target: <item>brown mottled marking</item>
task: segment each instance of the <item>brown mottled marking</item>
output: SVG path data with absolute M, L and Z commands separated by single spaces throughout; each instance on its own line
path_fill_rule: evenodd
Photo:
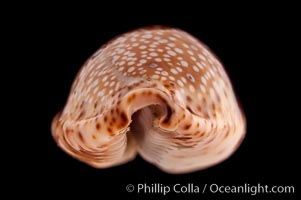
M 190 103 L 192 102 L 192 100 L 190 96 L 186 96 L 186 100 Z
M 106 115 L 104 118 L 104 122 L 107 122 L 108 121 L 108 117 Z
M 100 148 L 104 148 L 108 146 L 108 144 L 104 143 L 106 144 L 103 144 L 96 147 Z
M 127 123 L 128 121 L 128 119 L 125 113 L 123 111 L 120 115 L 121 118 L 124 123 Z
M 93 134 L 92 137 L 95 141 L 96 139 L 96 135 Z
M 114 136 L 114 134 L 112 128 L 108 127 L 107 130 L 110 136 Z
M 225 134 L 224 137 L 225 140 L 229 135 L 229 129 L 228 129 Z
M 215 111 L 216 107 L 214 103 L 213 102 L 211 106 L 213 111 Z
M 218 106 L 217 111 L 218 113 L 222 113 L 222 109 L 221 106 Z
M 78 132 L 78 135 L 82 143 L 83 142 L 84 143 L 85 142 L 81 132 Z
M 202 109 L 200 105 L 197 105 L 197 109 L 200 113 L 202 110 Z
M 221 98 L 218 94 L 216 97 L 217 98 L 216 102 L 219 103 L 221 102 Z
M 185 137 L 181 136 L 183 137 L 175 137 L 175 139 L 184 140 L 191 140 L 193 138 L 191 137 Z
M 187 124 L 184 126 L 184 130 L 188 130 L 191 126 L 191 124 Z
M 190 107 L 191 106 L 187 106 L 186 108 L 190 113 L 194 113 Z
M 80 119 L 84 116 L 85 112 L 84 110 L 82 111 L 81 111 L 78 117 L 78 119 Z
M 133 96 L 128 97 L 127 102 L 129 104 L 131 104 L 134 99 L 136 98 L 136 94 L 131 95 Z
M 99 130 L 101 129 L 101 127 L 100 123 L 96 123 L 96 129 Z
M 202 103 L 205 104 L 206 104 L 206 98 L 204 96 L 202 99 Z
M 224 149 L 220 150 L 216 153 L 218 155 L 223 153 L 224 151 Z
M 167 115 L 163 121 L 164 124 L 168 124 L 172 115 L 173 111 L 168 105 L 167 107 Z
M 84 105 L 85 102 L 83 100 L 80 105 L 80 109 L 82 109 Z

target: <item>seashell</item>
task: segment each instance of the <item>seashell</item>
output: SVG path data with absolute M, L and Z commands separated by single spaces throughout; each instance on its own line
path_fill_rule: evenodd
M 186 173 L 204 169 L 219 163 L 226 159 L 238 148 L 244 137 L 246 129 L 246 122 L 243 114 L 239 107 L 229 79 L 221 63 L 208 47 L 189 34 L 181 30 L 172 28 L 153 27 L 140 29 L 121 35 L 103 46 L 86 61 L 73 83 L 70 94 L 65 107 L 52 121 L 52 134 L 59 147 L 75 158 L 97 168 L 106 168 L 122 164 L 134 159 L 138 152 L 147 161 L 168 173 Z

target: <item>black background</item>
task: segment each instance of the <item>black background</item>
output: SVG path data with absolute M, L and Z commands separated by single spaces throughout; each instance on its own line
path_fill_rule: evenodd
M 200 185 L 216 183 L 222 185 L 241 185 L 247 183 L 253 185 L 293 185 L 298 193 L 297 178 L 300 174 L 297 170 L 297 162 L 300 158 L 297 148 L 297 136 L 300 132 L 297 128 L 299 119 L 293 115 L 298 113 L 297 93 L 299 93 L 298 84 L 298 75 L 294 70 L 301 65 L 296 62 L 297 44 L 293 37 L 296 33 L 297 19 L 294 11 L 281 6 L 275 7 L 262 7 L 256 6 L 242 6 L 238 9 L 216 9 L 216 7 L 199 7 L 190 11 L 192 7 L 175 10 L 173 8 L 142 10 L 127 10 L 121 13 L 104 6 L 90 12 L 84 9 L 74 10 L 70 8 L 55 9 L 48 11 L 41 10 L 29 19 L 29 23 L 40 17 L 44 18 L 42 23 L 34 23 L 34 31 L 29 34 L 38 43 L 32 56 L 38 57 L 39 61 L 33 62 L 38 66 L 29 68 L 34 71 L 38 80 L 34 85 L 41 86 L 36 91 L 39 97 L 33 101 L 40 113 L 35 119 L 37 125 L 30 137 L 34 140 L 31 156 L 34 160 L 24 164 L 30 169 L 29 178 L 39 176 L 34 181 L 34 189 L 27 192 L 41 191 L 45 196 L 51 195 L 59 198 L 63 195 L 74 196 L 83 195 L 89 199 L 92 194 L 95 199 L 106 199 L 120 195 L 126 199 L 144 199 L 147 194 L 127 193 L 124 187 L 128 184 L 148 183 L 146 184 L 159 183 L 167 185 L 194 183 Z M 135 160 L 124 165 L 102 170 L 95 169 L 72 158 L 58 148 L 51 136 L 50 126 L 53 116 L 62 109 L 68 96 L 69 90 L 77 72 L 88 57 L 97 50 L 100 46 L 113 37 L 136 28 L 149 25 L 165 25 L 180 28 L 190 33 L 204 42 L 216 53 L 224 64 L 231 79 L 237 95 L 246 115 L 247 123 L 247 132 L 246 137 L 239 149 L 227 160 L 220 164 L 205 170 L 183 175 L 171 175 L 160 171 L 155 167 L 144 161 L 138 156 Z M 221 194 L 182 194 L 174 195 L 176 199 L 221 199 L 225 197 Z M 265 195 L 259 194 L 256 199 L 276 198 L 287 199 L 297 196 L 290 194 L 275 194 Z M 225 196 L 238 199 L 253 197 L 249 195 L 229 194 Z M 165 197 L 160 194 L 155 194 L 154 199 L 165 199 L 173 195 Z M 185 15 L 181 11 L 186 10 Z

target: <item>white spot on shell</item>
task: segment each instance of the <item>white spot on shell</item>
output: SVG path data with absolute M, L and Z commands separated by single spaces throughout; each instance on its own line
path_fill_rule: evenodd
M 203 75 L 201 78 L 201 82 L 205 85 L 207 84 L 207 81 Z
M 198 54 L 198 56 L 201 60 L 206 61 L 206 59 L 204 55 L 200 54 Z
M 168 43 L 167 45 L 171 47 L 175 47 L 176 45 L 173 43 Z
M 181 77 L 182 82 L 187 83 L 186 79 L 183 77 Z
M 142 59 L 138 62 L 143 64 L 147 62 L 147 60 L 143 59 Z
M 205 89 L 204 85 L 200 85 L 200 88 L 203 93 L 207 92 L 206 91 L 206 87 Z
M 199 72 L 199 68 L 194 65 L 193 68 L 194 71 Z
M 189 85 L 189 89 L 191 93 L 194 93 L 195 91 L 195 89 L 193 85 Z
M 124 70 L 124 66 L 123 66 L 119 68 L 118 71 L 123 71 Z M 103 80 L 103 82 L 104 82 L 104 81 Z
M 177 80 L 177 84 L 181 87 L 184 87 L 184 85 L 181 80 Z
M 176 79 L 172 76 L 169 76 L 169 79 L 173 81 Z
M 182 72 L 183 71 L 180 67 L 176 67 L 176 68 L 178 72 Z
M 176 74 L 179 72 L 173 68 L 169 71 L 171 71 L 171 73 Z
M 146 38 L 147 39 L 152 38 L 152 35 L 150 34 L 146 34 L 142 36 L 142 38 Z
M 125 61 L 122 61 L 118 64 L 121 66 L 125 64 Z
M 105 82 L 108 78 L 108 76 L 104 76 L 102 79 L 102 82 Z
M 183 50 L 179 48 L 175 48 L 175 50 L 177 53 L 181 53 L 182 55 L 183 51 Z
M 191 56 L 190 59 L 196 62 L 197 62 L 197 59 L 193 56 Z
M 164 71 L 160 73 L 164 76 L 168 76 L 168 72 Z
M 143 74 L 147 72 L 147 70 L 142 70 L 138 73 L 141 74 Z
M 158 65 L 155 63 L 151 63 L 150 62 L 149 67 L 154 68 L 156 68 Z
M 160 38 L 159 43 L 167 43 L 169 41 L 165 39 L 161 39 Z
M 201 63 L 197 62 L 196 64 L 202 71 L 204 68 L 204 67 Z
M 129 53 L 128 56 L 132 57 L 136 55 L 136 53 L 132 52 L 133 53 Z
M 156 63 L 157 62 L 161 62 L 163 60 L 160 58 L 155 58 Z
M 127 63 L 130 67 L 130 65 L 134 65 L 136 63 L 132 61 Z
M 155 75 L 157 74 L 153 75 L 150 77 L 154 79 L 159 79 L 159 75 Z
M 158 54 L 154 52 L 153 52 L 149 54 L 150 56 L 154 57 L 158 56 Z
M 189 50 L 187 51 L 189 55 L 190 53 L 191 56 L 194 55 L 193 51 Z
M 172 56 L 176 56 L 176 53 L 174 51 L 170 50 L 168 50 L 167 53 Z
M 111 87 L 115 85 L 115 81 L 113 81 L 108 85 Z
M 186 61 L 182 60 L 183 61 L 180 61 L 182 66 L 187 67 L 188 67 L 188 63 Z
M 184 43 L 185 44 L 182 44 L 184 47 L 188 49 L 190 47 L 188 45 Z
M 135 67 L 130 67 L 128 70 L 129 73 L 135 70 Z

